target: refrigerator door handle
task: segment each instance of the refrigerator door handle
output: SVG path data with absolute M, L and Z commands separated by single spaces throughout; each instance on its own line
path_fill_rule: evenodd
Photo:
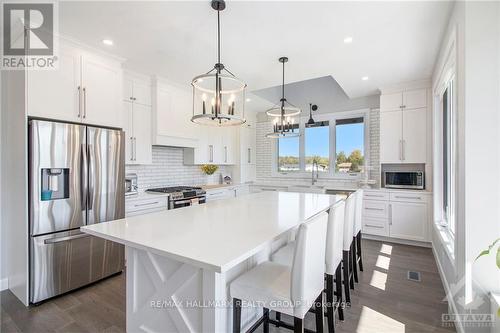
M 89 176 L 88 179 L 89 183 L 88 190 L 88 210 L 92 210 L 93 206 L 94 192 L 94 184 L 95 180 L 94 169 L 94 164 L 93 157 L 94 151 L 93 146 L 89 144 L 88 147 L 88 172 Z
M 81 206 L 82 211 L 87 209 L 88 186 L 88 167 L 87 152 L 87 148 L 86 144 L 82 144 L 81 147 L 81 166 L 80 170 L 81 176 L 80 174 L 81 190 Z
M 72 240 L 91 236 L 90 234 L 80 233 L 80 234 L 69 236 L 54 238 L 46 239 L 44 240 L 44 244 L 52 244 L 69 241 Z

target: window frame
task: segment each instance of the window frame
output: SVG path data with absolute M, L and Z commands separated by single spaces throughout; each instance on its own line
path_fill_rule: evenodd
M 328 172 L 319 172 L 318 178 L 329 180 L 333 179 L 348 180 L 360 180 L 364 178 L 365 173 L 339 173 L 335 172 L 336 148 L 336 135 L 335 128 L 337 119 L 344 119 L 362 117 L 364 125 L 364 147 L 363 155 L 365 159 L 365 166 L 371 166 L 370 149 L 370 109 L 361 109 L 357 110 L 313 115 L 316 122 L 323 121 L 329 121 L 329 153 L 330 167 Z M 305 171 L 305 126 L 308 120 L 308 114 L 299 118 L 299 130 L 300 134 L 299 141 L 299 171 L 285 172 L 278 171 L 278 152 L 279 138 L 272 146 L 272 176 L 284 178 L 303 178 L 307 179 L 311 177 L 311 172 Z M 366 167 L 364 172 L 369 172 Z

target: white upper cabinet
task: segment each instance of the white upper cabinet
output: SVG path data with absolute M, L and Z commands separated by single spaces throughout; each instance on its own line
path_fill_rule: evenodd
M 407 109 L 402 112 L 402 160 L 406 163 L 422 163 L 426 162 L 426 132 L 427 112 L 425 108 L 423 109 Z
M 151 97 L 152 95 L 150 79 L 148 77 L 140 75 L 134 73 L 126 72 L 123 85 L 123 97 L 125 101 L 132 101 L 135 103 L 144 105 L 151 106 Z
M 74 49 L 65 47 L 60 47 L 58 70 L 50 70 L 27 71 L 27 91 L 28 107 L 27 111 L 29 116 L 47 118 L 58 120 L 80 122 L 82 118 L 81 101 L 82 88 L 81 83 L 81 54 Z
M 152 164 L 152 153 L 151 130 L 151 109 L 149 106 L 140 104 L 133 103 L 133 122 L 134 144 L 134 164 Z
M 28 105 L 27 111 L 29 116 L 46 118 L 57 120 L 77 122 L 114 127 L 122 127 L 121 111 L 122 87 L 122 74 L 121 63 L 115 60 L 95 55 L 75 47 L 66 44 L 61 45 L 58 69 L 47 71 L 28 71 L 27 78 L 28 91 L 27 95 Z
M 427 108 L 427 90 L 425 89 L 413 89 L 411 90 L 407 90 L 403 92 L 403 109 Z
M 390 93 L 383 93 L 380 98 L 380 109 L 382 112 L 389 111 L 393 111 L 403 109 L 408 109 L 423 108 L 427 107 L 427 93 L 426 89 L 409 89 Z
M 151 137 L 152 117 L 151 106 L 146 104 L 148 100 L 150 101 L 151 97 L 147 98 L 146 95 L 151 93 L 150 81 L 148 77 L 140 77 L 135 74 L 126 73 L 124 78 L 123 89 L 123 114 L 124 130 L 126 134 L 126 164 L 152 164 L 152 141 Z M 135 87 L 141 87 L 139 90 Z M 140 93 L 136 94 L 138 90 Z
M 394 93 L 382 94 L 380 101 L 380 163 L 426 163 L 427 157 L 426 153 L 428 131 L 427 130 L 427 93 L 426 89 L 409 89 Z
M 181 147 L 196 147 L 197 143 L 197 138 L 200 137 L 199 126 L 198 127 L 190 121 L 192 114 L 192 96 L 188 87 L 181 87 L 175 84 L 166 82 L 162 80 L 156 80 L 153 85 L 152 94 L 152 122 L 153 144 L 157 145 Z
M 382 94 L 380 97 L 380 110 L 389 111 L 399 110 L 402 108 L 403 102 L 403 93 L 401 92 L 396 92 L 398 93 Z
M 403 116 L 401 111 L 392 111 L 388 112 L 380 112 L 380 159 L 381 163 L 402 163 L 402 139 L 403 135 L 402 130 L 402 122 Z
M 83 116 L 84 122 L 91 124 L 111 126 L 112 127 L 121 127 L 121 114 L 120 109 L 122 97 L 122 69 L 115 63 L 96 57 L 90 56 L 83 56 L 82 67 L 82 71 L 83 95 L 82 99 L 83 109 Z

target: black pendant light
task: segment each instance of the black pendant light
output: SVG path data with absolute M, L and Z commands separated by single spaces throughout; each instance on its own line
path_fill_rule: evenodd
M 309 119 L 307 123 L 307 125 L 314 125 L 315 123 L 315 122 L 312 116 L 312 111 L 316 111 L 318 109 L 317 105 L 313 105 L 312 103 L 309 104 L 310 108 L 310 115 Z
M 293 116 L 300 114 L 301 110 L 290 103 L 286 100 L 285 95 L 285 63 L 289 61 L 287 57 L 280 57 L 279 62 L 283 64 L 282 85 L 282 96 L 280 100 L 280 104 L 276 105 L 272 108 L 266 111 L 267 115 L 274 117 L 273 132 L 266 134 L 266 137 L 276 139 L 276 138 L 295 137 L 300 136 L 299 128 L 298 124 L 294 124 Z
M 232 73 L 221 63 L 220 48 L 220 12 L 225 9 L 226 5 L 225 0 L 212 0 L 211 7 L 217 11 L 217 62 L 211 70 L 205 74 L 199 75 L 194 78 L 191 83 L 193 90 L 193 114 L 191 121 L 198 124 L 222 126 L 231 126 L 240 125 L 246 122 L 244 115 L 245 93 L 246 83 L 239 79 Z

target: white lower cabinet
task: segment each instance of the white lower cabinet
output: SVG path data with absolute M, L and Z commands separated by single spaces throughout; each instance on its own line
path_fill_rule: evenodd
M 363 222 L 362 229 L 364 234 L 389 237 L 406 240 L 428 242 L 429 238 L 428 234 L 429 216 L 428 205 L 430 201 L 430 193 L 426 192 L 412 192 L 398 191 L 376 190 L 364 191 L 363 210 Z
M 391 202 L 390 205 L 390 237 L 419 241 L 427 241 L 427 204 L 398 202 Z
M 152 194 L 139 197 L 126 198 L 125 207 L 125 213 L 126 217 L 141 215 L 167 210 L 168 208 L 168 196 L 163 196 Z
M 224 199 L 235 197 L 235 192 L 234 188 L 216 188 L 218 189 L 207 190 L 206 193 L 206 202 L 207 202 Z

